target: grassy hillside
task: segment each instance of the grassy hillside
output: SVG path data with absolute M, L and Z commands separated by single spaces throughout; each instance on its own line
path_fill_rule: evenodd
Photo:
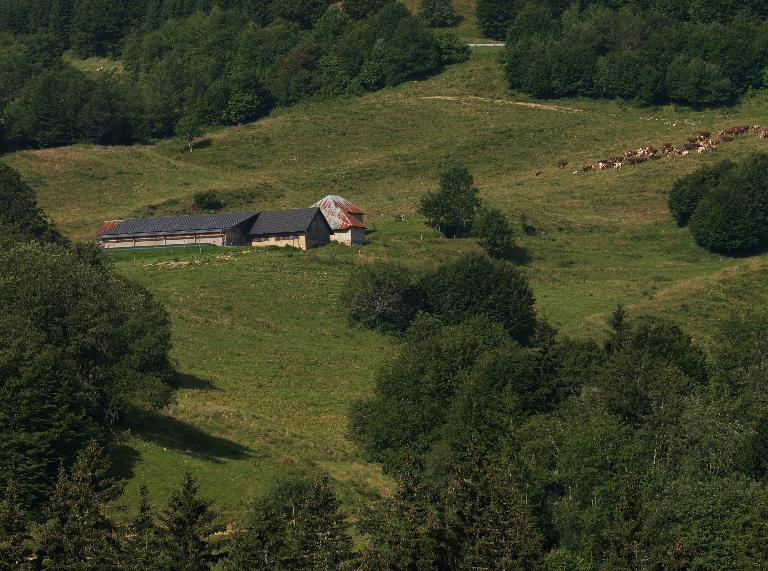
M 80 146 L 18 153 L 4 158 L 36 188 L 41 204 L 67 236 L 88 240 L 103 219 L 182 208 L 198 190 L 218 189 L 249 197 L 243 208 L 306 206 L 328 193 L 341 194 L 370 212 L 370 245 L 353 249 L 333 245 L 307 253 L 183 250 L 115 254 L 118 269 L 148 286 L 170 308 L 174 330 L 174 357 L 186 378 L 176 403 L 161 415 L 138 420 L 124 448 L 124 470 L 134 477 L 127 493 L 131 498 L 141 477 L 162 497 L 188 467 L 199 476 L 205 492 L 217 498 L 227 514 L 237 514 L 242 499 L 259 492 L 278 475 L 318 467 L 331 472 L 350 507 L 389 486 L 375 467 L 365 464 L 344 435 L 348 403 L 369 391 L 376 367 L 393 351 L 393 341 L 376 334 L 348 328 L 338 300 L 346 277 L 355 265 L 382 258 L 424 267 L 477 248 L 472 240 L 443 240 L 415 213 L 420 195 L 435 186 L 441 167 L 456 160 L 469 166 L 485 199 L 515 220 L 524 212 L 537 235 L 517 238 L 532 256 L 527 268 L 541 312 L 568 335 L 601 335 L 606 314 L 621 300 L 637 312 L 670 316 L 706 342 L 716 322 L 729 312 L 768 298 L 768 256 L 740 259 L 717 256 L 695 247 L 686 229 L 677 229 L 666 211 L 666 195 L 673 180 L 704 163 L 768 148 L 768 143 L 749 134 L 705 157 L 670 158 L 615 172 L 578 173 L 554 168 L 560 158 L 579 166 L 644 144 L 681 143 L 701 128 L 715 129 L 736 124 L 768 123 L 768 102 L 758 98 L 732 108 L 696 112 L 674 108 L 634 109 L 612 103 L 576 100 L 538 103 L 507 91 L 496 50 L 477 50 L 470 61 L 433 78 L 341 102 L 309 102 L 245 126 L 208 133 L 190 154 L 177 142 L 165 141 L 152 146 L 108 147 Z

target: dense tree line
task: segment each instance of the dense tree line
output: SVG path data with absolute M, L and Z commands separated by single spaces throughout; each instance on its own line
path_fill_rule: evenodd
M 712 251 L 728 254 L 748 253 L 764 249 L 768 243 L 768 154 L 756 154 L 738 164 L 728 160 L 721 161 L 711 166 L 704 166 L 674 182 L 668 201 L 669 209 L 679 226 L 688 226 L 697 243 Z
M 378 375 L 373 396 L 356 404 L 351 413 L 351 434 L 373 461 L 381 462 L 400 484 L 399 494 L 376 505 L 360 526 L 372 539 L 362 555 L 364 569 L 694 569 L 759 568 L 764 564 L 768 493 L 765 476 L 766 391 L 762 374 L 768 347 L 760 331 L 767 325 L 766 317 L 734 318 L 724 324 L 709 355 L 674 324 L 658 319 L 630 319 L 620 306 L 611 318 L 611 331 L 606 344 L 566 339 L 541 321 L 529 347 L 519 345 L 501 328 L 481 319 L 445 326 L 428 317 L 414 322 L 399 353 Z
M 3 309 L 0 319 L 0 490 L 13 483 L 15 492 L 29 509 L 37 511 L 56 480 L 60 467 L 69 467 L 80 449 L 93 439 L 109 444 L 131 409 L 163 406 L 169 401 L 174 374 L 168 355 L 170 344 L 170 322 L 165 310 L 146 290 L 116 274 L 95 246 L 67 244 L 37 205 L 34 194 L 14 170 L 0 164 L 0 200 L 5 206 L 0 218 L 0 305 Z
M 2 0 L 0 4 L 0 80 L 0 123 L 0 145 L 45 147 L 83 141 L 105 144 L 128 143 L 176 134 L 190 144 L 207 125 L 235 125 L 256 120 L 276 106 L 290 105 L 308 97 L 332 97 L 362 93 L 434 73 L 446 64 L 467 59 L 467 49 L 450 30 L 430 31 L 425 21 L 397 2 L 348 2 L 343 9 L 327 0 L 299 1 L 242 0 L 218 1 L 134 0 L 126 3 L 113 0 L 84 0 L 30 1 Z M 108 56 L 119 59 L 125 72 L 82 72 L 61 58 L 66 49 L 81 57 Z M 440 3 L 424 12 L 434 19 L 446 18 Z
M 764 70 L 768 64 L 768 3 L 760 0 L 752 2 L 688 2 L 644 0 L 571 3 L 565 1 L 531 2 L 524 0 L 479 0 L 477 8 L 481 28 L 490 36 L 507 39 L 508 48 L 506 70 L 510 87 L 540 97 L 582 96 L 615 98 L 647 104 L 671 101 L 694 106 L 723 103 L 748 90 L 765 86 Z

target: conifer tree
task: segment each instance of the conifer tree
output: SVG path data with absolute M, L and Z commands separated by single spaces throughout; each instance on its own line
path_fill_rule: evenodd
M 98 571 L 117 567 L 118 547 L 114 537 L 114 526 L 106 514 L 106 504 L 117 497 L 119 489 L 112 480 L 107 477 L 108 465 L 101 448 L 92 442 L 78 456 L 69 474 L 62 468 L 44 511 L 46 522 L 38 529 L 39 558 L 44 569 L 66 569 L 74 571 Z
M 627 333 L 627 325 L 626 320 L 629 314 L 623 304 L 619 303 L 613 312 L 608 322 L 611 331 L 610 338 L 606 344 L 606 350 L 610 353 L 618 351 L 624 344 Z
M 154 514 L 149 503 L 149 495 L 146 483 L 141 483 L 139 491 L 139 504 L 137 514 L 128 525 L 124 559 L 126 568 L 135 571 L 146 571 L 158 568 L 160 564 L 158 538 L 158 530 Z
M 0 501 L 0 571 L 19 569 L 29 555 L 29 551 L 27 543 L 29 538 L 28 529 L 28 520 L 19 493 L 19 489 L 14 482 L 10 482 L 6 485 L 3 497 Z
M 328 571 L 338 569 L 340 565 L 352 558 L 351 538 L 346 533 L 344 517 L 340 510 L 340 503 L 328 477 L 324 476 L 314 481 L 306 496 L 301 500 L 300 511 L 292 524 L 288 542 L 298 569 L 311 569 L 315 571 Z
M 283 482 L 267 497 L 254 503 L 244 529 L 235 536 L 234 545 L 228 563 L 231 570 L 247 569 L 256 570 L 264 569 L 329 571 L 342 568 L 353 559 L 351 540 L 346 531 L 344 516 L 340 512 L 340 503 L 327 475 L 315 480 L 296 480 Z
M 187 473 L 180 488 L 172 493 L 165 508 L 160 515 L 160 520 L 162 537 L 160 542 L 159 551 L 163 568 L 185 571 L 198 571 L 210 569 L 216 559 L 214 548 L 209 539 L 211 535 L 221 529 L 216 523 L 217 515 L 212 509 L 212 501 L 199 497 L 197 484 L 191 474 Z

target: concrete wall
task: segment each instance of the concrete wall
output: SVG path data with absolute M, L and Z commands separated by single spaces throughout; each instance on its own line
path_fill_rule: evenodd
M 350 228 L 346 230 L 336 230 L 332 236 L 331 234 L 331 240 L 350 246 L 354 244 L 365 244 L 365 230 L 360 228 Z
M 290 246 L 304 250 L 308 249 L 307 248 L 306 236 L 302 235 L 283 235 L 259 237 L 253 238 L 251 241 L 251 245 L 255 247 L 276 246 L 284 247 L 285 246 Z
M 145 236 L 109 239 L 101 239 L 101 246 L 108 249 L 117 248 L 144 247 L 157 247 L 187 245 L 204 244 L 210 244 L 218 246 L 225 246 L 226 239 L 224 234 L 220 233 L 216 234 L 182 235 L 154 236 Z

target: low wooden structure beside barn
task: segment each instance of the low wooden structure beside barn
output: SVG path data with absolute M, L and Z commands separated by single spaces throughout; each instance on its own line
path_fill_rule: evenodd
M 205 244 L 224 246 L 292 246 L 304 250 L 330 242 L 333 231 L 318 207 L 268 211 L 131 218 L 103 225 L 98 237 L 102 246 L 106 248 L 139 248 Z

